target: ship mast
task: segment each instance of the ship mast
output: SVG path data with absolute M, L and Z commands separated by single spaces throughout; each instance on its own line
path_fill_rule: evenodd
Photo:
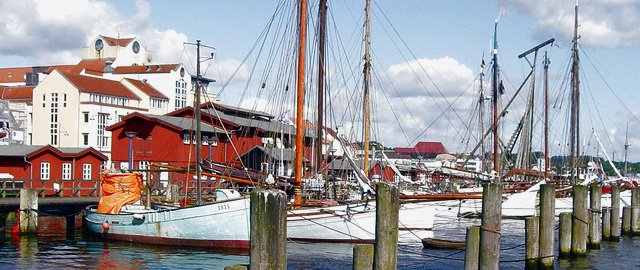
M 484 89 L 484 69 L 485 65 L 484 60 L 484 52 L 481 64 L 480 75 L 479 80 L 480 84 L 479 105 L 479 138 L 482 138 L 485 130 L 484 123 L 484 113 L 485 107 L 484 100 L 485 102 Z M 485 150 L 485 146 L 484 139 L 481 139 L 481 172 L 484 172 L 486 168 Z
M 197 40 L 195 44 L 191 43 L 184 43 L 187 44 L 196 45 L 196 76 L 192 76 L 192 81 L 195 81 L 194 116 L 196 124 L 195 138 L 196 140 L 195 145 L 196 167 L 195 165 L 196 185 L 196 205 L 202 205 L 201 180 L 201 148 L 202 144 L 201 127 L 201 112 L 200 108 L 201 100 L 202 83 L 208 83 L 215 81 L 211 79 L 205 78 L 201 75 L 200 63 L 201 65 L 200 49 L 203 47 L 214 49 L 213 47 L 201 44 L 201 40 Z M 206 58 L 202 61 L 210 60 L 212 58 Z
M 319 35 L 318 40 L 319 44 L 318 67 L 318 90 L 317 103 L 316 148 L 316 169 L 318 173 L 321 173 L 321 169 L 323 164 L 323 140 L 324 106 L 324 76 L 325 54 L 325 49 L 326 37 L 325 33 L 326 25 L 326 17 L 327 5 L 326 0 L 320 0 L 319 5 Z
M 370 136 L 370 98 L 369 94 L 371 58 L 370 57 L 370 0 L 366 0 L 365 17 L 365 50 L 364 63 L 364 83 L 363 116 L 363 148 L 364 152 L 363 161 L 363 169 L 367 178 L 369 175 L 368 169 L 369 167 L 369 158 Z
M 304 125 L 303 117 L 304 98 L 305 91 L 304 87 L 305 65 L 306 27 L 306 19 L 307 0 L 300 0 L 299 5 L 299 34 L 297 84 L 296 122 L 296 138 L 295 161 L 295 176 L 293 184 L 294 188 L 294 204 L 298 206 L 302 204 L 302 184 L 303 166 L 304 138 L 305 134 L 303 125 Z
M 499 158 L 498 151 L 499 147 L 498 126 L 498 107 L 499 77 L 498 54 L 497 31 L 498 20 L 497 19 L 495 23 L 494 34 L 493 63 L 493 71 L 492 94 L 492 102 L 493 124 L 492 128 L 493 138 L 493 169 L 496 174 L 496 182 L 500 182 L 499 172 L 500 168 L 499 163 Z
M 549 106 L 548 95 L 548 70 L 550 62 L 547 56 L 547 52 L 545 52 L 544 61 L 544 106 L 545 108 L 544 129 L 544 176 L 545 180 L 549 179 L 549 134 L 548 130 L 549 116 L 549 111 L 548 104 Z
M 579 105 L 580 101 L 579 84 L 579 55 L 578 51 L 579 47 L 578 42 L 579 37 L 578 34 L 578 0 L 576 0 L 575 11 L 574 31 L 572 53 L 573 64 L 572 65 L 572 81 L 571 79 L 572 91 L 571 116 L 570 137 L 570 154 L 571 184 L 574 185 L 578 183 L 578 167 L 580 143 L 579 130 Z
M 624 176 L 626 177 L 628 174 L 628 162 L 627 164 L 628 149 L 630 145 L 628 142 L 628 122 L 627 124 L 625 136 L 624 153 Z

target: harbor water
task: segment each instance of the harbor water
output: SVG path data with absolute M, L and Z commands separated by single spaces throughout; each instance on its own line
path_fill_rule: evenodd
M 104 241 L 99 237 L 83 234 L 79 228 L 74 235 L 65 235 L 64 219 L 41 218 L 38 237 L 15 237 L 8 234 L 0 240 L 0 268 L 7 269 L 222 269 L 226 266 L 236 264 L 245 264 L 249 262 L 248 256 L 236 255 L 200 248 L 195 248 L 147 245 L 113 241 Z M 585 258 L 570 260 L 556 260 L 556 269 L 640 269 L 640 238 L 623 237 L 620 242 L 602 242 L 601 250 L 591 250 Z M 317 244 L 289 242 L 287 248 L 288 269 L 351 269 L 352 259 L 352 244 Z M 464 264 L 464 251 L 424 249 L 420 243 L 404 244 L 399 246 L 398 269 L 461 269 Z M 503 220 L 502 233 L 501 269 L 524 269 L 524 222 L 520 220 Z M 479 220 L 470 219 L 452 220 L 436 220 L 434 228 L 434 237 L 455 240 L 464 240 L 466 226 L 478 224 Z

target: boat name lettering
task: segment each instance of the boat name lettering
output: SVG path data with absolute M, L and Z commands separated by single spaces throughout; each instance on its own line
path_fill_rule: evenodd
M 230 205 L 228 204 L 221 204 L 219 205 L 218 206 L 218 210 L 221 210 L 230 209 Z

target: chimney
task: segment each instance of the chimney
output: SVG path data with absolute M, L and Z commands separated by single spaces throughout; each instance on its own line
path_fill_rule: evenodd
M 113 62 L 114 61 L 110 59 L 106 59 L 108 60 L 105 60 L 105 66 L 103 70 L 103 73 L 113 73 L 114 70 L 112 66 Z

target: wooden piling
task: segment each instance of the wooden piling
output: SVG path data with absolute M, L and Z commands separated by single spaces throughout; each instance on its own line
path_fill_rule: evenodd
M 68 215 L 70 216 L 65 216 L 66 235 L 67 239 L 74 239 L 75 235 L 75 215 Z
M 601 226 L 601 210 L 602 212 L 601 202 L 602 188 L 597 185 L 590 185 L 590 191 L 589 226 L 589 232 L 588 245 L 590 249 L 600 249 L 601 239 L 602 235 Z
M 178 186 L 174 184 L 168 183 L 166 187 L 165 196 L 165 200 L 170 202 L 174 202 L 177 200 L 178 194 Z
M 7 230 L 6 225 L 7 218 L 9 214 L 10 213 L 0 213 L 0 233 L 4 234 Z
M 34 189 L 20 189 L 20 214 L 19 225 L 21 234 L 37 234 L 38 204 L 38 190 Z
M 353 250 L 353 270 L 369 270 L 373 269 L 374 246 L 370 244 L 361 244 L 357 245 L 354 245 Z
M 539 241 L 539 257 L 538 266 L 542 269 L 552 269 L 554 265 L 554 251 L 555 215 L 555 184 L 542 184 L 540 190 L 540 204 Z
M 570 256 L 571 252 L 571 247 L 572 239 L 571 241 L 572 233 L 572 213 L 568 212 L 560 213 L 559 221 L 560 225 L 559 240 L 559 254 L 560 258 L 566 258 Z
M 636 236 L 640 235 L 640 190 L 638 187 L 634 187 L 631 191 L 632 196 L 631 197 L 631 230 L 630 235 L 632 236 Z
M 258 270 L 263 269 L 286 269 L 286 220 L 287 214 L 286 210 L 287 198 L 286 194 L 280 190 L 254 190 L 250 196 L 251 201 L 250 212 L 250 269 L 254 269 Z
M 571 257 L 581 257 L 586 256 L 587 243 L 589 228 L 589 215 L 587 205 L 587 186 L 574 185 L 573 190 L 573 213 L 572 224 L 571 247 Z
M 466 233 L 466 240 L 465 261 L 464 265 L 466 270 L 478 270 L 479 260 L 480 234 L 480 226 L 468 226 Z
M 610 231 L 611 229 L 610 237 L 609 241 L 619 241 L 620 237 L 620 198 L 620 190 L 618 185 L 611 185 L 611 212 Z
M 482 214 L 480 237 L 479 267 L 482 269 L 499 269 L 500 247 L 500 241 L 502 194 L 502 185 L 497 183 L 483 183 Z
M 602 210 L 602 240 L 609 241 L 610 241 L 611 237 L 611 216 L 612 208 L 608 207 L 603 207 Z
M 631 233 L 631 211 L 632 207 L 628 206 L 623 207 L 622 225 L 621 234 L 629 236 Z
M 537 216 L 530 217 L 525 217 L 525 245 L 526 255 L 525 269 L 535 269 L 537 268 L 539 253 L 539 236 L 538 238 L 539 227 L 538 225 L 539 221 Z
M 398 227 L 399 213 L 399 192 L 396 186 L 386 183 L 378 183 L 376 186 L 376 222 L 374 260 L 374 269 L 397 269 Z
M 224 269 L 225 270 L 247 270 L 249 269 L 248 265 L 239 264 L 235 265 L 226 266 Z

